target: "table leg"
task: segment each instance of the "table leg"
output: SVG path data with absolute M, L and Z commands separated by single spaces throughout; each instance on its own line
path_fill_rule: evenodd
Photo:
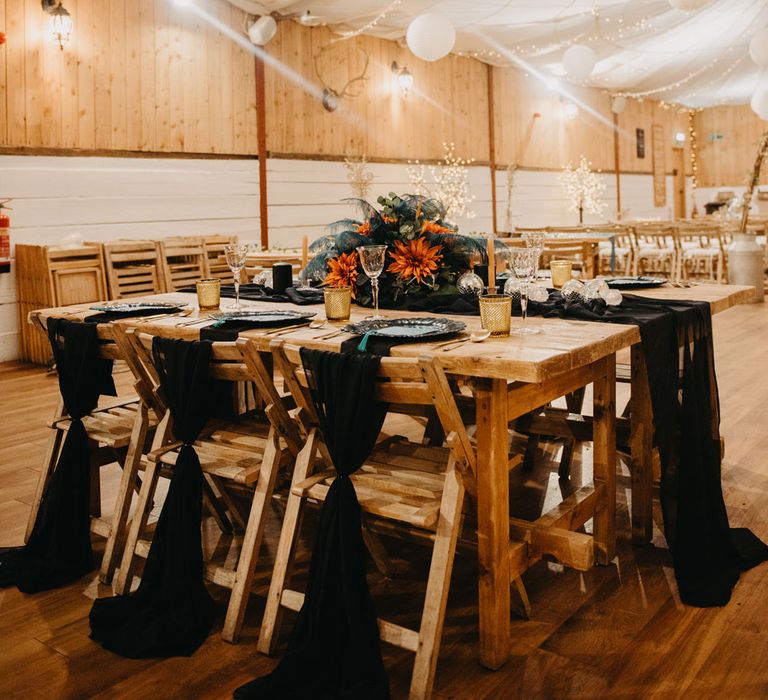
M 604 371 L 594 383 L 593 411 L 594 415 L 593 438 L 593 478 L 596 486 L 603 485 L 605 492 L 604 504 L 598 507 L 593 519 L 593 532 L 597 563 L 605 565 L 611 562 L 615 556 L 616 538 L 616 468 L 615 359 L 615 355 L 610 355 L 603 359 Z
M 637 544 L 648 544 L 652 538 L 652 493 L 653 471 L 652 462 L 653 440 L 653 418 L 649 384 L 645 361 L 640 345 L 634 345 L 631 351 L 631 391 L 630 420 L 631 482 L 632 486 L 631 513 L 632 539 Z
M 510 629 L 510 605 L 508 437 L 507 382 L 499 379 L 486 379 L 477 381 L 475 391 L 477 418 L 477 496 L 479 579 L 480 664 L 494 670 L 502 666 L 509 656 Z

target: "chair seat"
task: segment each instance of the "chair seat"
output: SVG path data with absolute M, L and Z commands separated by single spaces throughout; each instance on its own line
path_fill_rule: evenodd
M 399 441 L 376 448 L 363 466 L 352 477 L 361 507 L 364 511 L 373 515 L 427 529 L 433 529 L 437 523 L 444 482 L 444 471 L 448 458 L 448 449 L 440 447 L 426 447 L 403 441 Z M 328 470 L 316 474 L 293 487 L 292 493 L 298 496 L 323 501 L 336 476 L 335 470 Z
M 622 257 L 627 255 L 631 252 L 629 248 L 623 247 L 617 247 L 613 251 L 609 245 L 608 247 L 603 248 L 601 247 L 599 251 L 599 256 L 602 258 L 609 258 L 613 252 L 616 257 Z
M 691 248 L 685 250 L 683 254 L 686 259 L 698 257 L 718 257 L 722 254 L 720 248 Z
M 232 422 L 216 421 L 193 443 L 198 455 L 203 472 L 241 484 L 247 485 L 255 483 L 258 479 L 270 426 L 249 416 Z M 181 442 L 174 442 L 147 455 L 151 461 L 175 467 Z
M 98 443 L 99 447 L 120 448 L 128 445 L 138 407 L 138 401 L 135 397 L 112 405 L 97 409 L 82 419 L 89 438 Z M 50 428 L 67 429 L 72 422 L 68 416 L 49 423 Z M 157 423 L 150 414 L 150 423 L 152 427 Z
M 669 256 L 674 255 L 675 251 L 673 248 L 642 247 L 638 251 L 638 256 L 647 257 L 656 257 Z

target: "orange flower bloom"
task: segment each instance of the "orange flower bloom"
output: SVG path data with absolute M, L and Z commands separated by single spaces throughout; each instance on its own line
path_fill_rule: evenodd
M 385 223 L 389 223 L 390 224 L 398 222 L 396 221 L 398 220 L 396 216 L 393 216 L 383 215 L 382 218 Z
M 452 229 L 440 225 L 435 222 L 431 221 L 425 221 L 422 227 L 421 232 L 422 234 L 426 232 L 435 233 L 447 233 L 452 231 Z
M 358 268 L 358 254 L 355 250 L 349 253 L 343 253 L 337 258 L 333 258 L 328 261 L 329 271 L 324 281 L 324 285 L 337 287 L 342 286 L 350 286 L 352 289 L 352 295 L 355 296 L 356 288 L 355 283 L 359 273 Z
M 371 225 L 370 220 L 367 220 L 361 224 L 356 228 L 356 232 L 362 235 L 368 235 L 371 230 Z
M 407 242 L 395 241 L 395 251 L 389 253 L 394 260 L 387 269 L 388 272 L 398 273 L 404 279 L 415 279 L 420 285 L 425 278 L 433 275 L 437 270 L 442 257 L 440 245 L 430 247 L 426 239 L 420 238 Z

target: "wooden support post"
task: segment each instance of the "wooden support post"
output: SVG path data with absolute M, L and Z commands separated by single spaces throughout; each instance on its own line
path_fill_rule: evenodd
M 259 177 L 260 239 L 262 248 L 266 250 L 269 246 L 268 219 L 267 178 L 266 116 L 265 95 L 265 73 L 264 60 L 257 53 L 255 61 L 256 110 Z
M 613 113 L 613 122 L 614 126 L 613 130 L 614 144 L 614 165 L 616 181 L 617 207 L 617 221 L 621 221 L 621 192 L 620 177 L 621 173 L 620 158 L 619 129 L 618 116 L 619 114 Z
M 493 66 L 486 64 L 487 74 L 488 125 L 489 147 L 489 159 L 491 190 L 492 220 L 492 225 L 493 233 L 498 232 L 497 205 L 496 180 L 495 126 L 494 86 L 493 75 Z
M 509 655 L 510 631 L 510 603 L 509 514 L 507 381 L 498 379 L 478 380 L 475 391 L 477 410 L 477 508 L 479 588 L 480 661 L 483 666 L 496 670 L 505 663 Z

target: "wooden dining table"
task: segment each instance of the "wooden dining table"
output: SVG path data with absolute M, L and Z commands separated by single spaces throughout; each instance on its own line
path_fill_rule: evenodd
M 545 554 L 553 554 L 566 564 L 585 567 L 594 551 L 595 562 L 607 565 L 615 556 L 616 530 L 616 354 L 629 349 L 632 359 L 632 530 L 637 542 L 650 539 L 652 491 L 652 416 L 648 383 L 637 326 L 551 318 L 530 317 L 526 322 L 541 333 L 488 339 L 480 344 L 469 342 L 449 350 L 428 342 L 394 345 L 390 356 L 437 358 L 447 373 L 463 379 L 473 392 L 476 429 L 476 494 L 479 595 L 479 662 L 493 670 L 503 665 L 510 653 L 511 582 Z M 551 513 L 532 523 L 510 519 L 509 456 L 509 425 L 516 419 L 588 384 L 593 384 L 593 485 L 576 490 Z M 150 298 L 184 303 L 196 307 L 190 317 L 134 318 L 116 321 L 152 334 L 189 339 L 199 339 L 200 328 L 214 321 L 199 313 L 194 294 L 170 293 Z M 708 300 L 714 314 L 750 299 L 752 287 L 701 285 L 689 288 L 667 287 L 638 292 L 652 298 Z M 343 341 L 353 337 L 327 322 L 322 328 L 298 327 L 279 337 L 295 345 L 338 351 Z M 30 321 L 44 326 L 48 317 L 83 318 L 91 313 L 86 305 L 31 312 Z M 266 353 L 276 336 L 267 329 L 250 329 L 239 333 Z M 255 309 L 279 308 L 316 311 L 323 318 L 323 307 L 255 302 L 244 302 L 243 307 Z M 467 333 L 480 328 L 480 317 L 450 316 L 467 324 Z M 589 518 L 593 518 L 593 536 L 575 531 Z M 364 319 L 370 311 L 353 307 L 352 321 Z M 428 315 L 384 310 L 382 314 L 389 317 Z M 514 318 L 513 328 L 522 321 Z M 189 325 L 198 317 L 200 324 Z

